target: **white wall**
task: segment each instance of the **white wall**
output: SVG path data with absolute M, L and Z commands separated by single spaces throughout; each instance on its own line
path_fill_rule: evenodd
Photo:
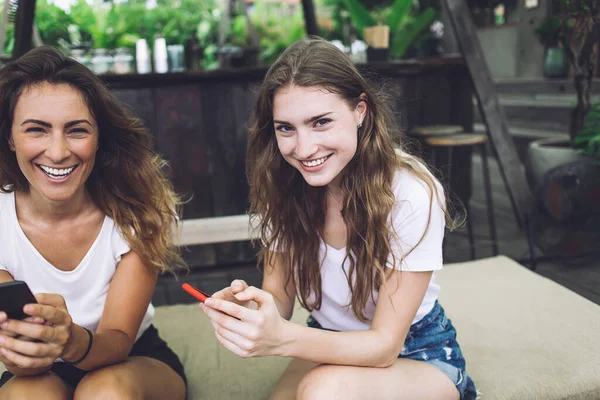
M 495 79 L 510 78 L 514 78 L 518 76 L 518 42 L 519 30 L 517 25 L 504 25 L 487 28 L 477 29 L 477 35 L 487 64 L 493 78 Z

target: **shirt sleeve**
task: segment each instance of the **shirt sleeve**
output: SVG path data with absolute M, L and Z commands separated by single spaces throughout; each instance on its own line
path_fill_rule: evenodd
M 391 248 L 395 259 L 390 255 L 388 266 L 398 270 L 407 271 L 433 271 L 442 269 L 443 262 L 442 251 L 442 245 L 445 227 L 444 197 L 441 185 L 434 179 L 436 193 L 432 194 L 426 183 L 411 175 L 411 179 L 407 184 L 400 183 L 395 191 L 397 201 L 392 212 L 392 229 L 394 233 L 391 240 Z
M 269 251 L 275 253 L 282 252 L 282 251 L 279 247 L 279 242 L 278 238 L 275 238 L 275 239 L 271 244 L 269 247 Z M 270 225 L 268 225 L 266 231 L 266 232 L 269 237 L 272 233 L 272 229 Z M 263 240 L 261 238 L 261 242 L 264 247 L 268 246 L 267 245 L 267 243 Z
M 127 253 L 131 250 L 130 246 L 121 233 L 118 227 L 115 225 L 112 236 L 111 241 L 111 245 L 113 256 L 117 263 L 121 260 L 122 256 Z

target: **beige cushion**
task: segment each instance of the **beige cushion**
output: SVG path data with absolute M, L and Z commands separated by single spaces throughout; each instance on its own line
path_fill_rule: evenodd
M 600 358 L 597 353 L 600 331 L 600 307 L 563 287 L 526 269 L 508 258 L 502 256 L 468 263 L 448 265 L 436 274 L 441 287 L 440 300 L 457 329 L 459 340 L 467 361 L 467 367 L 484 399 L 520 400 L 535 399 L 600 399 Z M 196 305 L 158 307 L 154 322 L 162 336 L 182 358 L 189 381 L 189 400 L 202 399 L 266 399 L 290 359 L 275 357 L 240 359 L 219 345 L 214 336 L 211 325 Z M 292 321 L 303 323 L 307 315 L 306 311 L 297 308 Z
M 467 370 L 473 378 L 484 399 L 522 400 L 527 399 L 600 399 L 600 358 L 597 353 L 600 342 L 600 306 L 549 280 L 534 273 L 506 257 L 501 256 L 457 265 L 449 265 L 437 274 L 441 286 L 440 301 L 457 329 L 459 341 L 467 361 Z
M 268 357 L 244 359 L 238 357 L 220 345 L 215 337 L 213 328 L 208 319 L 200 310 L 196 304 L 158 307 L 154 322 L 161 336 L 182 359 L 188 380 L 188 400 L 258 399 L 265 400 L 275 385 L 279 376 L 291 360 L 280 357 Z M 297 306 L 292 321 L 304 324 L 308 313 Z

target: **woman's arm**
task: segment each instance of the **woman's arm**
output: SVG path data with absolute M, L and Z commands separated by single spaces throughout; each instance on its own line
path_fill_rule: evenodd
M 288 283 L 286 272 L 284 268 L 283 262 L 279 253 L 271 253 L 270 261 L 269 265 L 265 265 L 263 278 L 262 289 L 272 295 L 280 315 L 285 319 L 288 320 L 292 317 L 296 293 L 294 285 L 291 278 Z
M 27 368 L 40 368 L 49 366 L 59 357 L 66 361 L 74 362 L 84 356 L 90 343 L 92 344 L 89 352 L 77 367 L 84 370 L 92 370 L 122 361 L 127 357 L 135 340 L 140 324 L 150 301 L 158 274 L 146 267 L 136 253 L 130 252 L 123 256 L 111 283 L 100 324 L 91 342 L 88 333 L 80 326 L 73 324 L 62 296 L 55 294 L 37 294 L 38 304 L 27 305 L 24 311 L 29 315 L 43 318 L 46 324 L 38 325 L 23 321 L 9 320 L 2 328 L 13 333 L 37 340 L 33 342 L 16 338 L 4 337 L 2 354 L 10 363 Z
M 213 321 L 216 327 L 217 338 L 223 346 L 242 357 L 276 355 L 292 357 L 320 363 L 376 367 L 387 367 L 395 361 L 402 348 L 406 336 L 416 313 L 424 297 L 433 272 L 414 272 L 394 271 L 386 283 L 381 288 L 373 322 L 370 330 L 347 332 L 334 332 L 305 327 L 285 320 L 279 314 L 277 304 L 272 294 L 255 288 L 249 288 L 236 296 L 241 300 L 255 300 L 258 304 L 258 310 L 250 310 L 220 299 L 210 299 L 201 306 L 203 310 Z
M 141 323 L 152 297 L 158 274 L 146 266 L 135 252 L 131 251 L 122 257 L 109 288 L 104 310 L 99 326 L 93 337 L 93 344 L 88 355 L 77 367 L 84 370 L 93 370 L 100 367 L 120 362 L 127 358 L 135 341 Z M 72 340 L 67 344 L 62 358 L 71 361 L 79 359 L 86 351 L 89 341 L 88 335 L 83 328 L 73 324 Z
M 413 320 L 421 304 L 429 284 L 432 275 L 432 271 L 422 272 L 416 272 L 394 271 L 386 284 L 380 288 L 375 315 L 370 329 L 364 331 L 342 332 L 333 332 L 305 327 L 300 325 L 288 324 L 285 335 L 288 339 L 286 344 L 282 346 L 281 355 L 308 360 L 320 363 L 376 367 L 386 367 L 393 364 L 401 351 Z

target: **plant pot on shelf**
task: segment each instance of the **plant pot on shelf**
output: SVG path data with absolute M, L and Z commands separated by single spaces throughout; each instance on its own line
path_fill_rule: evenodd
M 390 28 L 386 25 L 377 25 L 375 26 L 364 28 L 364 35 L 365 41 L 368 45 L 367 52 L 367 58 L 368 62 L 384 62 L 388 60 L 389 56 L 389 44 Z
M 259 65 L 259 61 L 260 49 L 256 47 L 245 47 L 243 53 L 243 67 L 255 67 Z
M 380 48 L 368 47 L 367 50 L 367 61 L 370 62 L 384 62 L 388 61 L 389 57 L 389 48 Z
M 534 188 L 540 185 L 548 172 L 561 165 L 577 162 L 589 158 L 572 147 L 567 139 L 559 138 L 547 138 L 538 140 L 529 144 L 525 166 L 526 175 L 530 187 Z
M 533 193 L 533 201 L 529 218 L 529 235 L 533 243 L 547 255 L 572 256 L 599 249 L 600 241 L 600 170 L 600 162 L 572 148 L 568 140 L 560 138 L 549 138 L 532 142 L 529 147 L 525 167 L 526 175 Z
M 545 77 L 550 78 L 563 78 L 567 77 L 568 73 L 568 62 L 564 48 L 558 47 L 546 47 L 544 55 L 544 63 L 543 72 Z

